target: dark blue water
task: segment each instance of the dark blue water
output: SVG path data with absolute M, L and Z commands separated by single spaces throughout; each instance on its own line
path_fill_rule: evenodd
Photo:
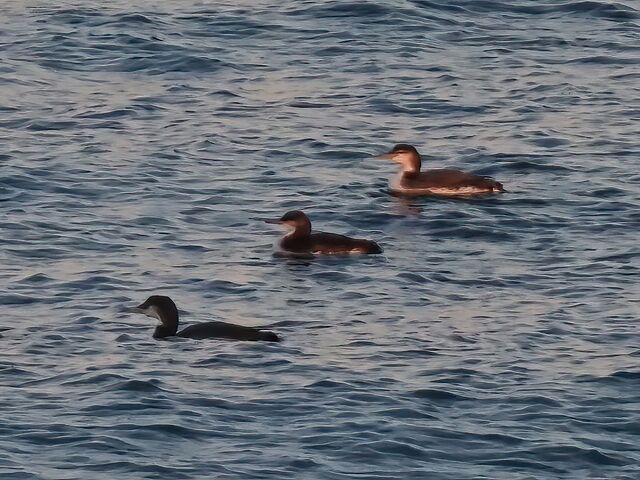
M 2 306 L 0 352 L 0 477 L 4 479 L 377 479 L 491 479 L 640 479 L 640 246 L 640 6 L 637 1 L 333 1 L 117 2 L 4 2 L 0 19 L 0 302 Z M 399 201 L 386 191 L 395 166 L 370 157 L 401 141 L 418 145 L 429 167 L 455 166 L 500 179 L 510 193 L 485 199 Z M 376 239 L 386 250 L 382 257 L 324 259 L 308 262 L 273 258 L 273 244 L 281 232 L 256 218 L 277 216 L 292 208 L 305 209 L 318 228 Z M 186 323 L 213 318 L 250 325 L 269 326 L 285 338 L 281 344 L 151 339 L 154 320 L 125 312 L 152 292 L 173 296 Z

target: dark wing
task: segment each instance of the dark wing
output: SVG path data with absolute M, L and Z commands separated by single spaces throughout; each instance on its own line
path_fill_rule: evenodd
M 195 339 L 201 339 L 214 338 L 253 341 L 265 340 L 268 341 L 279 341 L 278 337 L 273 332 L 265 331 L 256 328 L 237 325 L 224 322 L 213 321 L 191 325 L 178 332 L 176 336 Z
M 503 191 L 503 185 L 489 177 L 472 174 L 454 169 L 431 169 L 423 172 L 415 176 L 405 176 L 402 181 L 403 186 L 411 188 L 449 188 L 454 189 L 468 187 L 473 187 L 481 190 L 494 191 Z
M 349 253 L 355 251 L 362 253 L 381 253 L 382 249 L 373 241 L 362 239 L 357 239 L 337 234 L 321 232 L 310 234 L 311 251 L 319 253 Z
M 474 176 L 458 170 L 454 169 L 434 169 L 430 170 L 427 170 L 421 173 L 420 178 L 421 184 L 437 187 L 438 186 L 454 187 L 460 185 L 466 185 L 471 179 Z

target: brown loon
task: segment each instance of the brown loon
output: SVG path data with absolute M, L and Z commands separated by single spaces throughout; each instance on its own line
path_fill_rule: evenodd
M 281 339 L 274 333 L 269 331 L 217 321 L 205 322 L 191 325 L 178 332 L 178 310 L 172 299 L 167 296 L 153 295 L 140 305 L 129 310 L 134 313 L 141 313 L 160 320 L 161 324 L 156 327 L 153 337 L 157 339 L 173 336 L 195 339 L 206 339 L 210 338 L 251 341 L 270 341 L 277 342 Z
M 314 254 L 348 254 L 352 253 L 367 254 L 377 254 L 382 253 L 381 247 L 375 242 L 370 240 L 351 238 L 343 235 L 321 232 L 312 233 L 310 219 L 301 211 L 296 210 L 285 213 L 280 219 L 266 220 L 266 223 L 283 224 L 292 230 L 280 240 L 279 247 L 286 252 L 309 255 Z
M 425 195 L 458 196 L 472 195 L 497 192 L 505 192 L 503 185 L 490 177 L 471 174 L 454 169 L 430 169 L 421 172 L 421 157 L 417 150 L 414 146 L 406 144 L 397 144 L 388 152 L 378 156 L 378 158 L 385 158 L 401 164 L 402 169 L 398 178 L 391 188 L 394 193 L 405 195 Z

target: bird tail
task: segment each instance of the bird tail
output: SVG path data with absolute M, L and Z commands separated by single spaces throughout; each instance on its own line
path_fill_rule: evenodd
M 278 342 L 280 341 L 280 338 L 274 333 L 270 331 L 259 331 L 259 340 L 265 341 Z
M 487 186 L 493 190 L 491 191 L 498 192 L 506 192 L 506 191 L 503 186 L 503 184 L 497 181 L 490 177 L 483 177 L 484 182 L 485 186 Z
M 375 242 L 373 241 L 367 240 L 363 240 L 360 246 L 360 250 L 362 253 L 369 254 L 379 254 L 383 252 L 382 248 Z

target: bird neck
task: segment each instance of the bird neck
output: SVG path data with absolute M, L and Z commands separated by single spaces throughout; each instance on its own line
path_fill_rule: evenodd
M 174 328 L 170 328 L 163 325 L 158 325 L 155 329 L 153 334 L 153 338 L 160 339 L 158 338 L 163 338 L 173 336 L 175 336 L 177 332 L 177 326 Z
M 295 229 L 286 235 L 287 238 L 295 238 L 306 237 L 311 234 L 311 226 L 310 222 L 305 222 L 307 223 L 302 223 L 295 226 Z
M 174 312 L 172 308 L 172 311 L 158 311 L 158 315 L 161 325 L 156 326 L 153 336 L 155 338 L 163 338 L 176 335 L 178 328 L 178 313 L 176 308 Z
M 421 167 L 421 160 L 419 156 L 416 156 L 409 159 L 402 163 L 402 174 L 415 175 L 419 174 Z

